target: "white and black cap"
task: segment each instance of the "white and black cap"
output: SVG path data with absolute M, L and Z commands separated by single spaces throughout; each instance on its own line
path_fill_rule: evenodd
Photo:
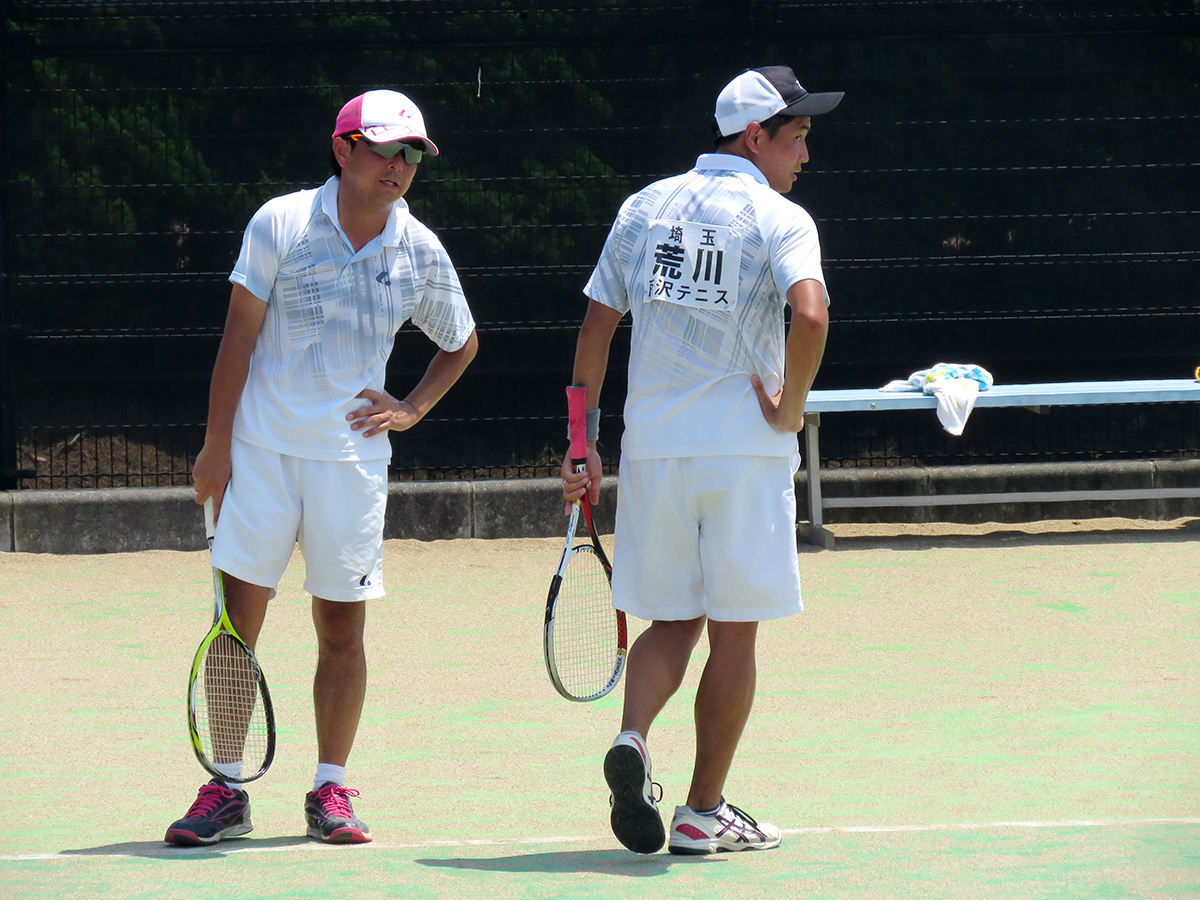
M 715 116 L 717 129 L 722 138 L 743 132 L 753 122 L 760 123 L 776 115 L 797 116 L 811 116 L 826 113 L 834 109 L 843 98 L 844 92 L 811 93 L 801 86 L 792 69 L 785 66 L 770 66 L 746 71 L 735 78 L 725 86 L 717 98 Z

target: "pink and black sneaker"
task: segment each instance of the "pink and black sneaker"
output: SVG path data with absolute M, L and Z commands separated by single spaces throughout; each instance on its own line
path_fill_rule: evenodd
M 307 826 L 307 835 L 327 843 L 365 843 L 371 841 L 369 827 L 355 817 L 350 798 L 359 796 L 358 791 L 327 782 L 320 788 L 307 794 L 305 802 L 305 814 Z
M 168 829 L 164 839 L 167 843 L 183 846 L 200 846 L 213 844 L 225 838 L 245 835 L 253 829 L 249 800 L 247 792 L 230 788 L 218 780 L 214 780 L 200 788 L 196 799 L 184 817 L 174 822 Z

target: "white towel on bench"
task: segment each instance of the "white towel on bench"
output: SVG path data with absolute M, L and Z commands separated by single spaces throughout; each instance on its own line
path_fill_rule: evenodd
M 915 372 L 908 379 L 893 381 L 879 389 L 887 392 L 910 391 L 920 391 L 935 396 L 937 403 L 937 416 L 944 429 L 952 435 L 961 436 L 980 390 L 988 390 L 994 382 L 992 375 L 986 370 L 976 364 L 946 363 L 937 363 L 933 367 Z

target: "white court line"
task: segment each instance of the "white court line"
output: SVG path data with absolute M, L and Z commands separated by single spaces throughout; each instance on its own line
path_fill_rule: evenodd
M 1161 825 L 1200 825 L 1200 818 L 1148 818 L 1144 819 L 1111 820 L 1025 821 L 912 825 L 866 825 L 810 827 L 781 830 L 784 835 L 884 833 L 947 833 L 986 830 L 1135 827 Z M 171 857 L 217 853 L 221 854 L 286 852 L 300 847 L 317 850 L 344 851 L 346 845 L 326 845 L 318 843 L 297 841 L 279 846 L 255 846 L 254 838 L 247 841 L 235 840 L 205 847 L 181 848 L 164 845 L 152 851 L 146 849 L 108 852 L 80 850 L 48 854 L 0 855 L 0 862 L 129 857 Z M 355 850 L 437 849 L 479 847 L 522 847 L 612 841 L 611 835 L 593 836 L 557 836 L 504 840 L 479 839 L 471 840 L 439 840 L 410 843 L 385 843 L 377 841 L 355 846 Z M 142 842 L 136 846 L 142 847 L 152 842 Z
M 1200 818 L 1162 818 L 1157 819 L 1107 820 L 1041 821 L 1014 821 L 1010 822 L 915 825 L 877 825 L 815 827 L 781 830 L 783 834 L 858 833 L 946 832 L 997 829 L 1021 829 L 1138 826 L 1170 824 L 1175 825 L 1200 825 Z

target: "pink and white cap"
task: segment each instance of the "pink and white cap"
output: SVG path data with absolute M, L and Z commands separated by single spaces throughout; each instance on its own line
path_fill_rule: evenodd
M 429 154 L 436 156 L 440 151 L 427 134 L 422 114 L 414 102 L 404 94 L 389 90 L 372 90 L 353 98 L 344 105 L 338 115 L 332 137 L 360 131 L 369 141 L 380 143 L 402 140 L 420 143 Z

